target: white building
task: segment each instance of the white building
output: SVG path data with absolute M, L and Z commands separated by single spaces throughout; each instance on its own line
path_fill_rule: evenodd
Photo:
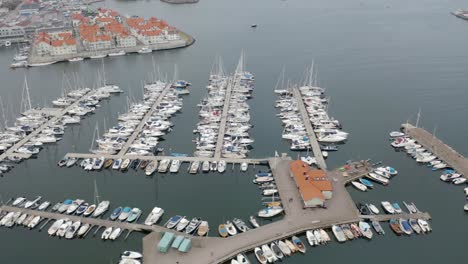
M 132 47 L 136 46 L 136 38 L 130 35 L 126 34 L 121 34 L 116 36 L 116 43 L 117 47 Z

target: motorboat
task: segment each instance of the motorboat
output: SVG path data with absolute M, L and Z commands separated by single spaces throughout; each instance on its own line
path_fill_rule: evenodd
M 274 195 L 278 193 L 278 190 L 276 189 L 265 189 L 262 191 L 262 195 L 266 196 L 270 196 Z
M 351 184 L 357 189 L 364 192 L 365 191 L 367 191 L 367 186 L 361 183 L 356 181 L 352 181 Z
M 340 226 L 342 227 L 341 228 L 344 234 L 348 240 L 353 240 L 355 237 L 352 231 L 351 232 L 351 228 L 348 224 L 344 224 Z
M 257 259 L 261 264 L 265 264 L 269 262 L 268 261 L 264 254 L 264 253 L 260 247 L 257 247 L 254 249 L 254 253 Z
M 73 223 L 72 221 L 68 220 L 61 225 L 56 233 L 57 236 L 60 237 L 64 237 L 66 233 L 66 232 L 68 229 Z
M 71 214 L 75 212 L 78 208 L 78 207 L 85 202 L 83 201 L 85 200 L 77 199 L 73 201 L 67 209 L 66 212 L 67 214 Z
M 396 214 L 401 214 L 402 212 L 402 210 L 398 203 L 394 202 L 393 204 L 392 202 L 392 205 Z
M 282 252 L 285 256 L 290 256 L 292 253 L 291 249 L 286 245 L 286 243 L 280 240 L 276 242 L 277 245 Z
M 403 233 L 408 234 L 406 235 L 410 235 L 414 232 L 413 231 L 409 223 L 408 224 L 408 220 L 401 218 L 399 218 L 398 222 Z
M 81 225 L 81 223 L 80 221 L 76 221 L 68 228 L 65 234 L 65 238 L 68 239 L 73 239 L 75 237 L 76 233 Z
M 282 213 L 285 210 L 281 207 L 279 206 L 275 206 L 273 207 L 269 207 L 262 209 L 258 212 L 258 216 L 262 218 L 268 218 L 273 217 L 277 215 Z
M 209 231 L 209 225 L 207 221 L 201 221 L 199 226 L 197 230 L 197 235 L 200 236 L 207 236 Z
M 77 234 L 78 237 L 82 237 L 87 233 L 91 226 L 90 224 L 85 224 L 83 225 L 78 229 Z
M 254 228 L 256 228 L 260 227 L 260 226 L 257 221 L 255 217 L 254 216 L 250 216 L 249 221 Z
M 130 223 L 135 221 L 141 216 L 142 212 L 139 208 L 133 208 L 130 213 L 126 220 L 126 221 Z
M 308 230 L 307 232 L 306 230 L 306 237 L 308 242 L 310 246 L 315 246 L 319 244 L 319 243 L 312 230 Z
M 368 188 L 373 188 L 374 186 L 371 181 L 368 180 L 363 178 L 361 178 L 360 177 L 359 182 L 364 185 Z
M 62 213 L 64 213 L 73 202 L 73 200 L 69 199 L 68 199 L 64 201 L 57 210 L 57 212 Z
M 179 215 L 177 215 L 172 217 L 167 221 L 168 222 L 164 225 L 168 228 L 171 229 L 177 226 L 179 222 L 180 222 L 182 218 L 186 218 Z
M 288 246 L 292 253 L 294 253 L 298 251 L 298 249 L 290 240 L 286 239 L 285 240 L 285 244 Z
M 219 161 L 217 168 L 217 169 L 219 173 L 223 173 L 226 169 L 226 165 L 227 165 L 225 160 L 220 160 L 222 161 Z
M 454 179 L 459 178 L 462 176 L 461 174 L 457 173 L 445 173 L 447 174 L 443 174 L 440 176 L 440 180 L 447 182 L 453 181 Z
M 108 227 L 108 229 L 107 227 L 101 235 L 101 239 L 105 240 L 109 239 L 110 236 L 113 230 L 113 228 L 112 227 Z
M 376 182 L 380 183 L 384 185 L 387 185 L 389 183 L 389 179 L 386 178 L 379 175 L 375 173 L 370 172 L 367 174 L 367 178 L 368 178 Z
M 398 131 L 393 131 L 389 133 L 390 137 L 394 138 L 399 137 L 404 137 L 405 135 L 406 134 Z
M 158 172 L 160 173 L 164 173 L 167 172 L 168 169 L 170 164 L 171 164 L 171 160 L 167 159 L 163 159 L 159 164 L 158 168 Z
M 189 173 L 191 174 L 195 174 L 197 173 L 200 166 L 200 162 L 198 161 L 194 161 L 190 164 L 189 169 Z
M 152 51 L 152 49 L 145 47 L 141 48 L 141 49 L 136 52 L 140 54 L 151 53 Z
M 425 233 L 431 232 L 432 230 L 429 224 L 426 220 L 422 219 L 418 219 L 417 221 L 419 225 L 420 226 L 422 231 Z
M 373 235 L 371 228 L 371 226 L 366 222 L 360 221 L 359 224 L 359 228 L 363 236 L 367 238 L 368 239 L 372 239 Z
M 104 213 L 109 209 L 110 202 L 108 201 L 103 201 L 99 203 L 92 215 L 92 216 L 96 218 L 100 216 Z M 112 214 L 116 213 L 116 214 L 113 220 L 115 220 L 118 216 L 120 213 L 121 212 L 116 212 L 114 209 L 114 212 Z M 121 206 L 120 208 L 120 211 L 122 210 Z M 112 215 L 111 216 L 112 218 Z
M 278 260 L 277 259 L 273 252 L 269 247 L 268 245 L 262 245 L 262 247 L 261 248 L 269 264 L 274 262 Z
M 385 232 L 384 230 L 378 221 L 373 220 L 371 223 L 373 227 L 378 234 L 383 234 L 384 236 Z
M 395 234 L 399 235 L 403 234 L 403 232 L 400 225 L 398 221 L 394 219 L 392 219 L 389 221 L 390 227 L 394 232 Z
M 395 209 L 390 202 L 386 201 L 382 201 L 381 204 L 385 211 L 390 214 L 396 214 Z
M 247 231 L 251 229 L 245 224 L 245 223 L 242 219 L 236 218 L 234 218 L 233 221 L 233 223 L 238 230 L 242 232 L 246 232 Z
M 131 207 L 124 207 L 118 217 L 119 222 L 120 221 L 123 221 L 128 220 L 126 219 L 130 216 L 132 209 Z
M 378 213 L 379 215 L 380 211 L 375 205 L 371 204 L 366 204 L 366 205 L 372 213 L 377 215 Z
M 183 217 L 178 223 L 176 227 L 176 230 L 179 232 L 181 232 L 189 225 L 190 221 L 185 217 Z
M 210 162 L 208 161 L 203 161 L 202 166 L 202 172 L 209 172 L 210 170 Z
M 13 201 L 12 206 L 19 206 L 23 204 L 26 200 L 26 198 L 24 197 L 19 197 L 17 198 Z
M 120 228 L 115 228 L 109 236 L 109 239 L 114 241 L 115 240 L 119 237 L 122 232 L 122 229 Z
M 152 225 L 156 224 L 161 217 L 164 213 L 164 211 L 163 209 L 158 207 L 154 207 L 151 212 L 148 216 L 145 221 L 145 225 Z
M 37 198 L 31 201 L 29 201 L 25 202 L 24 207 L 24 208 L 28 209 L 32 207 L 38 203 L 42 198 L 43 197 L 39 196 Z
M 270 176 L 265 176 L 267 177 L 257 177 L 252 181 L 255 183 L 265 183 L 270 182 L 274 180 L 274 178 Z
M 231 221 L 227 221 L 225 225 L 225 227 L 229 235 L 233 236 L 237 234 L 237 230 L 236 229 Z
M 87 209 L 89 205 L 89 204 L 85 202 L 83 203 L 76 209 L 75 214 L 78 215 L 82 215 Z
M 226 225 L 224 224 L 220 224 L 218 227 L 218 232 L 221 237 L 227 237 L 229 234 L 226 228 Z
M 293 244 L 296 246 L 299 252 L 304 253 L 306 252 L 306 248 L 302 241 L 296 236 L 293 236 L 292 239 Z
M 240 167 L 240 171 L 245 172 L 248 170 L 248 163 L 244 162 L 242 163 L 241 163 Z
M 194 217 L 189 223 L 185 231 L 187 234 L 191 234 L 195 232 L 200 225 L 202 221 L 201 218 L 197 217 Z
M 112 166 L 112 169 L 117 170 L 119 170 L 121 166 L 122 162 L 122 159 L 115 159 Z
M 65 219 L 59 219 L 57 220 L 50 226 L 48 230 L 48 234 L 51 236 L 55 235 L 55 234 L 63 223 L 67 220 Z
M 423 231 L 422 230 L 418 223 L 416 219 L 409 219 L 408 222 L 415 233 L 419 234 Z
M 123 208 L 122 207 L 118 207 L 114 209 L 110 216 L 110 220 L 115 220 L 119 217 L 122 212 Z
M 108 56 L 110 57 L 119 56 L 126 55 L 126 52 L 123 50 L 119 50 L 121 51 L 109 53 Z
M 467 178 L 461 177 L 457 178 L 456 178 L 452 180 L 452 183 L 456 185 L 458 185 L 463 184 L 467 182 Z
M 143 255 L 141 253 L 133 251 L 124 251 L 121 256 L 122 258 L 135 259 L 139 259 L 143 258 Z
M 172 173 L 177 173 L 179 171 L 181 163 L 181 161 L 177 159 L 173 160 L 172 160 L 169 170 Z M 198 168 L 197 169 L 198 171 Z
M 94 204 L 87 206 L 86 210 L 83 212 L 83 216 L 87 217 L 93 214 L 96 209 L 97 206 Z

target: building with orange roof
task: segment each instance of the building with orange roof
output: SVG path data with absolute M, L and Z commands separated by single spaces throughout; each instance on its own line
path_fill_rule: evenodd
M 45 55 L 50 53 L 51 45 L 51 39 L 50 35 L 46 32 L 39 32 L 35 37 L 34 42 L 35 50 L 38 55 L 41 56 Z
M 323 170 L 312 170 L 309 165 L 304 162 L 300 160 L 296 160 L 290 163 L 290 175 L 295 181 L 302 199 L 304 203 L 304 207 L 323 207 L 325 200 L 332 198 L 333 188 L 332 183 L 331 183 Z
M 72 54 L 76 54 L 77 52 L 76 40 L 72 37 L 71 36 L 68 38 L 64 39 L 52 40 L 51 43 L 50 55 L 55 56 L 65 55 Z

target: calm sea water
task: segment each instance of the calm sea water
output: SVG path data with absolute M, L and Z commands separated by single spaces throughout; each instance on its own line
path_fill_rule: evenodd
M 275 151 L 288 153 L 288 143 L 280 140 L 282 130 L 273 105 L 276 96 L 272 93 L 283 66 L 290 81 L 301 82 L 305 67 L 314 59 L 318 67 L 320 84 L 327 88 L 327 95 L 331 97 L 330 113 L 344 123 L 344 129 L 351 133 L 350 141 L 328 159 L 329 167 L 335 167 L 350 159 L 370 159 L 396 166 L 401 173 L 386 187 L 379 187 L 367 193 L 350 192 L 356 201 L 378 202 L 382 200 L 414 201 L 420 209 L 432 213 L 434 233 L 425 236 L 396 237 L 387 229 L 388 235 L 371 240 L 329 245 L 312 249 L 306 255 L 289 258 L 286 263 L 329 262 L 372 263 L 377 259 L 382 263 L 393 263 L 397 259 L 405 262 L 432 263 L 455 263 L 468 257 L 465 245 L 468 241 L 467 214 L 463 212 L 464 199 L 461 188 L 441 184 L 437 174 L 417 164 L 404 154 L 394 152 L 388 143 L 387 133 L 407 120 L 415 121 L 418 110 L 422 112 L 420 124 L 467 156 L 468 144 L 464 137 L 468 134 L 467 115 L 468 57 L 466 53 L 468 23 L 448 14 L 467 3 L 461 0 L 445 1 L 426 0 L 421 2 L 370 0 L 359 1 L 247 0 L 229 1 L 203 0 L 195 5 L 169 5 L 156 1 L 109 1 L 104 4 L 125 14 L 161 17 L 195 37 L 198 41 L 190 48 L 154 53 L 154 58 L 161 71 L 172 77 L 174 64 L 178 66 L 179 77 L 192 82 L 191 94 L 185 97 L 183 111 L 174 118 L 175 127 L 162 145 L 176 152 L 193 153 L 194 147 L 192 131 L 198 119 L 196 105 L 205 95 L 208 76 L 215 54 L 222 55 L 227 70 L 233 71 L 241 50 L 247 53 L 247 68 L 256 75 L 256 85 L 251 112 L 254 127 L 251 132 L 255 142 L 251 157 L 272 156 Z M 14 196 L 25 195 L 29 197 L 40 195 L 53 202 L 71 198 L 82 198 L 92 202 L 94 179 L 98 186 L 101 198 L 110 200 L 112 206 L 125 205 L 139 207 L 147 214 L 154 205 L 166 209 L 165 219 L 174 214 L 204 217 L 214 226 L 232 217 L 246 218 L 260 208 L 260 193 L 251 182 L 254 168 L 248 173 L 239 173 L 238 169 L 222 174 L 190 175 L 186 173 L 159 175 L 147 179 L 142 172 L 121 173 L 108 171 L 87 173 L 77 168 L 57 169 L 56 162 L 67 152 L 88 152 L 96 125 L 102 130 L 117 123 L 116 116 L 126 110 L 127 101 L 138 100 L 142 97 L 142 84 L 152 70 L 151 56 L 126 56 L 104 60 L 108 80 L 120 85 L 126 92 L 102 103 L 102 107 L 78 126 L 70 126 L 61 142 L 42 151 L 38 158 L 22 163 L 0 180 L 0 193 L 4 200 Z M 5 263 L 115 263 L 120 252 L 127 249 L 140 250 L 142 235 L 132 234 L 127 241 L 103 242 L 97 238 L 67 241 L 49 237 L 43 232 L 15 229 L 0 229 L 0 252 Z M 100 61 L 87 61 L 75 64 L 64 63 L 42 68 L 11 70 L 7 67 L 15 53 L 13 48 L 0 50 L 0 95 L 4 101 L 7 120 L 11 120 L 18 115 L 24 76 L 28 78 L 33 105 L 45 106 L 61 94 L 63 76 L 75 73 L 89 86 L 94 85 L 97 72 L 102 67 Z M 256 30 L 249 27 L 252 23 L 260 24 Z

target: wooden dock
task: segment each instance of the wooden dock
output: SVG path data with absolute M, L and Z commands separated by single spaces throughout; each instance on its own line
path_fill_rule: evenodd
M 104 154 L 82 153 L 67 153 L 65 157 L 74 158 L 96 158 L 115 159 L 122 158 L 146 160 L 151 161 L 155 160 L 160 161 L 165 159 L 174 160 L 179 160 L 183 162 L 188 162 L 199 161 L 201 162 L 206 161 L 210 161 L 210 162 L 222 160 L 226 161 L 226 163 L 240 164 L 244 162 L 250 164 L 266 164 L 269 158 L 260 158 L 256 159 L 252 158 L 246 159 L 224 158 L 217 159 L 217 158 L 202 157 L 180 156 L 150 156 L 128 155 L 124 155 L 122 156 L 118 155 Z
M 453 168 L 458 172 L 464 176 L 462 177 L 468 178 L 468 159 L 459 153 L 429 132 L 422 128 L 416 127 L 412 125 L 407 123 L 408 124 L 402 124 L 403 131 L 409 136 L 417 141 L 421 145 L 442 160 L 448 165 Z
M 232 93 L 232 88 L 237 84 L 237 80 L 235 77 L 231 77 L 228 82 L 225 95 L 223 108 L 221 116 L 220 124 L 218 132 L 217 141 L 214 154 L 214 158 L 219 159 L 221 158 L 222 153 L 222 149 L 224 141 L 224 137 L 226 130 L 226 126 L 229 109 L 230 105 L 230 101 Z
M 367 161 L 363 160 L 365 161 L 359 161 L 353 162 L 347 165 L 350 168 L 346 171 L 341 173 L 343 177 L 343 182 L 344 184 L 348 184 L 353 181 L 367 176 L 369 172 L 372 172 L 373 168 L 372 164 L 371 164 Z
M 293 95 L 298 103 L 299 111 L 302 117 L 304 125 L 306 129 L 308 135 L 309 141 L 311 145 L 314 156 L 317 162 L 317 164 L 321 169 L 326 170 L 327 166 L 325 161 L 319 144 L 315 133 L 312 126 L 310 119 L 300 92 L 297 88 L 293 88 Z
M 160 104 L 165 95 L 169 92 L 172 83 L 168 83 L 164 89 L 161 92 L 151 108 L 146 114 L 141 121 L 135 130 L 132 134 L 128 139 L 123 147 L 119 152 L 117 156 L 121 157 L 124 156 L 130 147 L 134 142 L 136 138 L 142 131 L 143 130 L 146 123 Z
M 369 215 L 363 215 L 359 216 L 363 219 L 370 220 L 375 220 L 380 222 L 384 222 L 396 219 L 402 218 L 407 219 L 411 218 L 416 219 L 430 220 L 431 218 L 430 214 L 426 212 L 418 212 L 416 213 L 409 213 L 393 214 L 389 214 Z
M 162 227 L 156 226 L 148 226 L 139 224 L 116 221 L 107 220 L 96 218 L 91 218 L 79 216 L 48 212 L 49 211 L 41 211 L 22 208 L 15 207 L 11 206 L 3 205 L 0 209 L 10 212 L 18 212 L 25 213 L 31 215 L 39 216 L 44 219 L 50 219 L 55 220 L 67 218 L 73 221 L 79 221 L 83 224 L 87 223 L 93 226 L 97 226 L 118 228 L 142 232 L 163 231 L 168 229 Z
M 16 150 L 21 147 L 39 134 L 45 129 L 49 127 L 49 125 L 60 120 L 62 117 L 68 113 L 68 111 L 77 106 L 83 98 L 87 97 L 94 92 L 88 92 L 81 97 L 77 99 L 74 103 L 67 107 L 54 112 L 53 117 L 46 121 L 39 127 L 26 136 L 11 147 L 2 154 L 0 156 L 0 161 L 4 160 L 8 157 L 16 156 L 19 157 L 28 158 L 32 155 L 27 154 L 23 154 L 15 153 Z

